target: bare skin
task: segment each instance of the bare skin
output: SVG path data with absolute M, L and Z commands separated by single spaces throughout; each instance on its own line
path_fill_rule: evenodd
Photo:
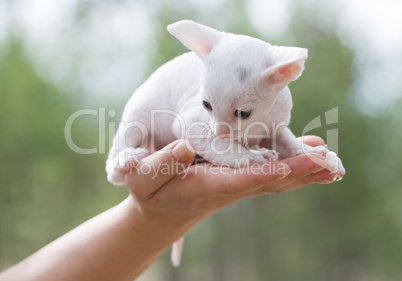
M 161 153 L 155 153 L 141 160 L 131 174 L 126 175 L 125 180 L 130 192 L 129 197 L 118 205 L 91 219 L 54 241 L 19 263 L 0 274 L 0 281 L 13 280 L 133 280 L 151 265 L 175 241 L 184 235 L 197 223 L 224 207 L 244 198 L 266 194 L 279 193 L 302 187 L 314 183 L 332 183 L 335 177 L 326 170 L 327 161 L 318 155 L 302 155 L 255 168 L 252 172 L 240 173 L 233 169 L 225 167 L 213 167 L 208 164 L 201 164 L 190 166 L 195 156 L 182 141 L 176 141 L 163 149 Z M 146 166 L 162 164 L 172 168 L 168 173 L 141 173 Z M 304 142 L 311 146 L 324 145 L 323 141 L 317 137 L 304 137 Z M 184 178 L 181 170 L 188 167 L 187 173 Z M 172 169 L 175 164 L 179 164 L 180 169 Z

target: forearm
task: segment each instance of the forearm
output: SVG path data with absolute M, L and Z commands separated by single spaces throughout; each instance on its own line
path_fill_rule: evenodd
M 136 208 L 128 198 L 120 204 L 88 221 L 56 240 L 21 262 L 0 275 L 0 280 L 126 280 L 132 280 L 136 277 L 155 261 L 170 245 L 190 228 L 192 224 L 184 225 L 172 224 L 155 217 L 150 219 L 143 216 L 140 209 Z

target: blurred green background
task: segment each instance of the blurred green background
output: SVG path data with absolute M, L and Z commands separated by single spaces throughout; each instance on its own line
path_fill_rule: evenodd
M 255 36 L 276 45 L 301 46 L 309 49 L 309 56 L 303 76 L 291 85 L 294 101 L 292 128 L 296 135 L 301 135 L 306 125 L 319 116 L 323 126 L 307 133 L 321 135 L 326 141 L 329 130 L 336 133 L 338 142 L 332 142 L 348 171 L 343 181 L 327 185 L 316 185 L 287 193 L 244 200 L 219 212 L 199 225 L 187 235 L 182 264 L 177 270 L 170 265 L 168 252 L 138 280 L 263 280 L 298 281 L 330 280 L 377 281 L 402 280 L 402 189 L 398 175 L 402 170 L 402 102 L 402 37 L 401 2 L 391 0 L 371 1 L 348 0 L 332 1 L 306 0 L 267 1 L 257 0 L 177 1 L 113 0 L 12 1 L 0 0 L 0 270 L 7 268 L 79 224 L 123 200 L 128 195 L 124 187 L 115 187 L 107 182 L 104 167 L 106 156 L 99 141 L 99 124 L 106 124 L 106 153 L 114 131 L 108 124 L 118 122 L 125 103 L 132 93 L 158 66 L 187 50 L 166 31 L 166 25 L 186 17 L 221 30 Z M 72 128 L 73 141 L 81 148 L 98 148 L 98 153 L 86 155 L 75 153 L 66 143 L 64 129 L 67 120 L 75 111 L 91 108 L 100 114 L 78 117 Z M 339 119 L 337 123 L 326 125 L 325 112 L 337 107 Z M 100 113 L 103 109 L 106 113 L 105 120 Z

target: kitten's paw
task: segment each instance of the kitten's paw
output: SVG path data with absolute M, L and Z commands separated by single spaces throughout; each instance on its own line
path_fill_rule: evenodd
M 339 181 L 340 180 L 344 177 L 345 173 L 345 170 L 342 164 L 342 162 L 340 158 L 333 152 L 332 151 L 328 151 L 328 152 L 326 155 L 326 159 L 328 163 L 328 165 L 327 170 L 328 170 L 335 176 L 334 179 Z
M 251 150 L 245 155 L 237 160 L 236 163 L 235 167 L 250 166 L 256 164 L 257 164 L 261 165 L 269 162 L 276 161 L 279 159 L 279 152 L 278 154 L 275 150 L 271 150 L 264 148 L 260 148 L 257 150 Z
M 262 155 L 264 159 L 268 160 L 269 161 L 277 161 L 279 158 L 279 154 L 278 152 L 274 150 L 270 150 L 266 148 L 260 148 L 257 150 L 251 150 L 252 153 L 254 153 Z
M 139 160 L 149 155 L 149 151 L 144 148 L 132 148 L 128 150 L 124 150 L 119 153 L 117 157 L 111 160 L 108 160 L 106 169 L 107 171 L 107 177 L 110 182 L 116 185 L 124 185 L 124 178 L 125 174 L 130 172 L 139 164 Z
M 326 155 L 329 151 L 325 146 L 317 146 L 313 147 L 305 145 L 303 145 L 303 148 L 299 149 L 296 153 L 296 155 L 309 154 L 313 153 L 315 154 L 319 154 L 325 157 Z
M 343 166 L 342 162 L 335 152 L 330 151 L 324 146 L 318 146 L 314 147 L 304 146 L 302 150 L 297 151 L 296 155 L 307 154 L 312 154 L 310 153 L 318 154 L 322 155 L 325 159 L 327 161 L 327 165 L 326 170 L 330 171 L 330 173 L 334 175 L 334 179 L 339 180 L 343 178 L 345 174 L 345 170 Z
M 234 168 L 238 168 L 246 166 L 251 166 L 256 164 L 260 164 L 261 165 L 267 163 L 268 161 L 263 155 L 259 155 L 255 154 L 257 155 L 246 155 L 237 159 L 234 160 L 234 165 L 230 164 L 228 164 Z

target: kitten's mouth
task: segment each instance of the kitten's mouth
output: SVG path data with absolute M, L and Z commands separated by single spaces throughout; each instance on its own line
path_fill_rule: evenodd
M 223 139 L 232 140 L 236 142 L 241 143 L 243 142 L 243 137 L 244 131 L 238 130 L 226 130 L 222 131 L 220 130 L 212 129 L 211 126 L 209 126 L 205 128 L 205 132 L 210 136 L 213 136 L 219 139 Z

